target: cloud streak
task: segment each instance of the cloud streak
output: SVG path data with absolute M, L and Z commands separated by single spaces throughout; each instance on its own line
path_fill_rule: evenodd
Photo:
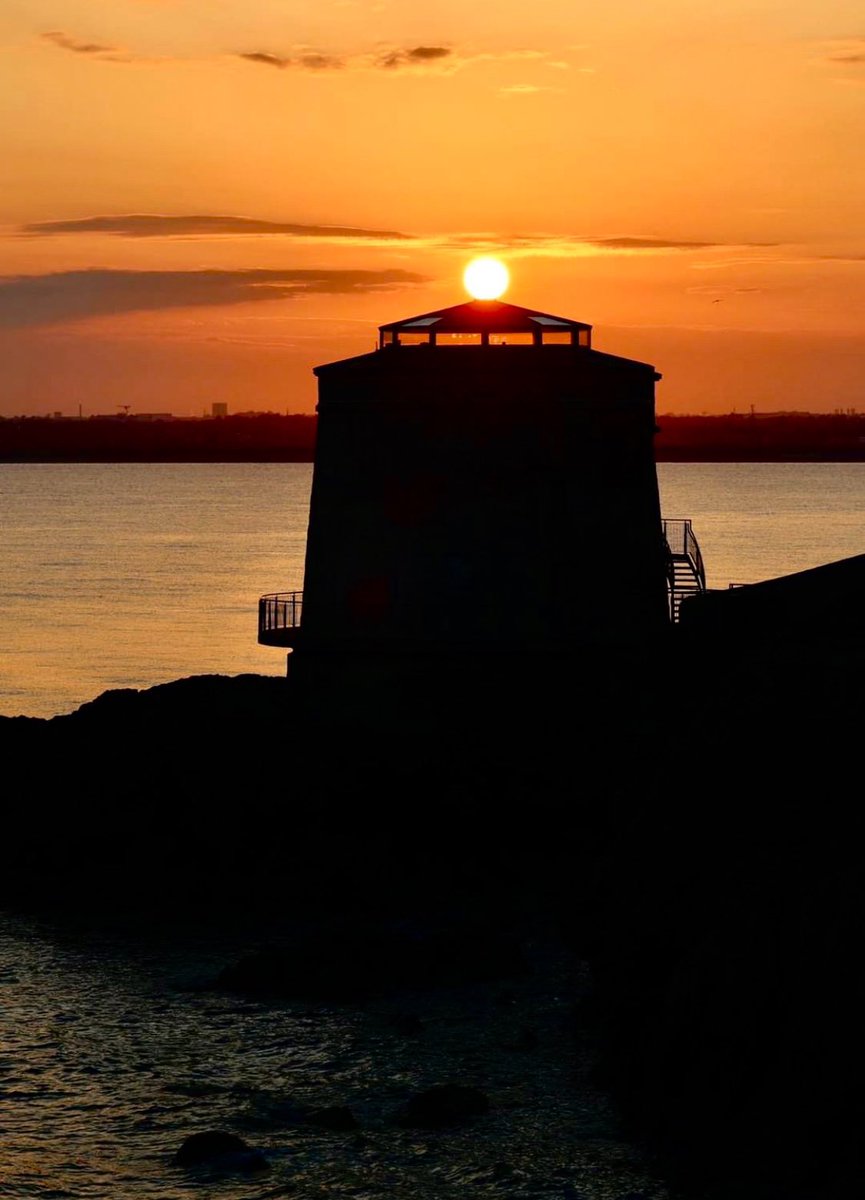
M 361 55 L 339 56 L 326 53 L 303 51 L 296 54 L 284 55 L 262 50 L 240 53 L 235 56 L 251 63 L 281 70 L 292 68 L 316 71 L 347 68 L 395 70 L 407 68 L 427 68 L 434 67 L 451 58 L 453 53 L 449 47 L 432 45 L 419 45 L 414 47 L 391 49 L 376 55 Z
M 591 239 L 590 244 L 602 248 L 617 250 L 702 249 L 717 247 L 723 244 L 709 241 L 700 241 L 680 240 L 646 237 L 625 236 L 599 239 Z
M 315 71 L 341 69 L 346 65 L 345 60 L 333 55 L 313 52 L 302 53 L 294 57 L 283 57 L 272 53 L 260 51 L 238 53 L 236 57 L 249 62 L 282 70 L 289 68 L 298 68 Z
M 258 47 L 216 56 L 224 61 L 233 59 L 279 71 L 298 71 L 321 72 L 345 70 L 357 71 L 420 72 L 448 75 L 461 68 L 483 62 L 534 61 L 565 70 L 570 64 L 539 50 L 519 49 L 490 52 L 463 52 L 442 44 L 420 44 L 406 47 L 394 46 L 342 54 L 296 46 L 285 52 Z M 53 30 L 41 34 L 41 39 L 67 51 L 89 57 L 94 61 L 128 64 L 152 64 L 179 63 L 192 60 L 174 56 L 151 57 L 105 43 L 84 40 L 64 31 Z
M 845 39 L 839 39 L 831 43 L 832 51 L 827 56 L 827 61 L 838 64 L 856 66 L 865 64 L 865 37 L 853 37 Z
M 422 66 L 439 63 L 451 57 L 453 52 L 450 48 L 442 46 L 435 46 L 421 45 L 410 49 L 402 49 L 388 52 L 378 60 L 378 65 L 385 69 L 391 70 L 403 67 Z
M 521 257 L 567 258 L 607 255 L 678 253 L 749 248 L 774 248 L 778 243 L 766 242 L 734 243 L 714 240 L 634 235 L 600 237 L 588 235 L 535 233 L 509 234 L 482 232 L 458 234 L 416 234 L 384 229 L 274 221 L 239 216 L 202 214 L 174 215 L 132 213 L 27 223 L 18 228 L 17 237 L 42 238 L 61 236 L 99 235 L 131 239 L 154 238 L 283 237 L 327 242 L 378 245 L 393 243 L 423 251 L 496 252 Z
M 345 270 L 279 269 L 171 271 L 90 270 L 23 276 L 0 276 L 0 328 L 12 329 L 64 323 L 123 313 L 193 307 L 208 307 L 291 300 L 314 294 L 360 294 L 402 288 L 428 281 L 426 276 L 402 270 Z
M 42 35 L 43 39 L 72 52 L 87 55 L 98 55 L 108 53 L 117 53 L 119 48 L 103 44 L 81 41 L 66 34 L 62 31 L 49 31 Z
M 85 41 L 61 31 L 50 31 L 40 35 L 43 41 L 47 41 L 59 48 L 88 57 L 93 61 L 118 64 L 155 63 L 174 60 L 155 59 L 132 54 L 120 47 L 101 43 Z
M 33 237 L 84 234 L 105 234 L 135 238 L 156 237 L 171 237 L 273 235 L 320 239 L 397 240 L 408 240 L 409 235 L 395 231 L 366 229 L 348 226 L 313 225 L 220 215 L 195 215 L 123 214 L 29 223 L 19 227 L 19 233 Z
M 562 235 L 538 233 L 501 235 L 489 234 L 452 235 L 445 244 L 454 249 L 473 251 L 508 253 L 521 257 L 584 257 L 601 254 L 616 255 L 680 252 L 703 250 L 727 250 L 744 246 L 766 248 L 777 243 L 734 243 L 706 240 L 693 240 L 640 236 L 593 237 L 584 235 Z

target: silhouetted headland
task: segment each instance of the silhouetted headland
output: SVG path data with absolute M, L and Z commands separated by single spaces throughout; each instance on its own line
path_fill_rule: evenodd
M 311 462 L 314 454 L 316 417 L 305 414 L 284 415 L 264 412 L 231 415 L 214 419 L 165 418 L 139 419 L 133 415 L 90 417 L 85 419 L 28 417 L 0 419 L 0 462 Z
M 74 418 L 21 417 L 0 419 L 0 462 L 311 462 L 314 456 L 317 423 L 315 415 L 260 412 L 209 419 L 172 418 L 138 419 L 135 415 Z M 768 413 L 711 415 L 659 414 L 655 446 L 656 460 L 662 462 L 865 461 L 865 413 Z

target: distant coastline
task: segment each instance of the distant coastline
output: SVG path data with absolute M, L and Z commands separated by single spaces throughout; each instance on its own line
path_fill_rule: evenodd
M 215 418 L 175 418 L 168 414 L 134 414 L 85 418 L 19 417 L 0 419 L 0 463 L 120 463 L 313 462 L 315 450 L 316 418 L 310 414 L 246 413 Z M 709 415 L 659 415 L 655 445 L 657 462 L 865 462 L 865 413 L 841 412 L 826 414 L 794 412 Z

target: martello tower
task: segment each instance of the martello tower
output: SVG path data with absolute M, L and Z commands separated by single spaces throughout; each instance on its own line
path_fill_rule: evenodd
M 375 352 L 318 367 L 318 438 L 313 478 L 302 609 L 296 604 L 260 640 L 294 647 L 295 667 L 307 675 L 315 664 L 357 658 L 393 663 L 439 656 L 552 656 L 645 643 L 670 624 L 665 554 L 653 447 L 655 370 L 653 366 L 596 351 L 587 324 L 498 301 L 475 301 L 383 325 Z

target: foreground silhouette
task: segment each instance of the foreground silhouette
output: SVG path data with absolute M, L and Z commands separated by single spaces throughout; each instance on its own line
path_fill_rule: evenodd
M 373 712 L 309 711 L 298 703 L 289 680 L 256 676 L 191 678 L 141 692 L 109 692 L 65 718 L 0 720 L 5 779 L 5 904 L 99 911 L 136 908 L 154 921 L 182 910 L 217 920 L 233 910 L 386 922 L 410 914 L 441 914 L 479 941 L 506 933 L 514 913 L 530 911 L 561 930 L 592 967 L 594 996 L 579 1020 L 597 1022 L 604 1042 L 601 1081 L 617 1098 L 634 1134 L 664 1152 L 688 1196 L 831 1197 L 849 1194 L 862 1180 L 862 883 L 859 744 L 865 647 L 846 621 L 821 620 L 776 630 L 681 625 L 639 655 L 488 666 L 455 691 L 450 663 L 431 664 L 421 689 Z

